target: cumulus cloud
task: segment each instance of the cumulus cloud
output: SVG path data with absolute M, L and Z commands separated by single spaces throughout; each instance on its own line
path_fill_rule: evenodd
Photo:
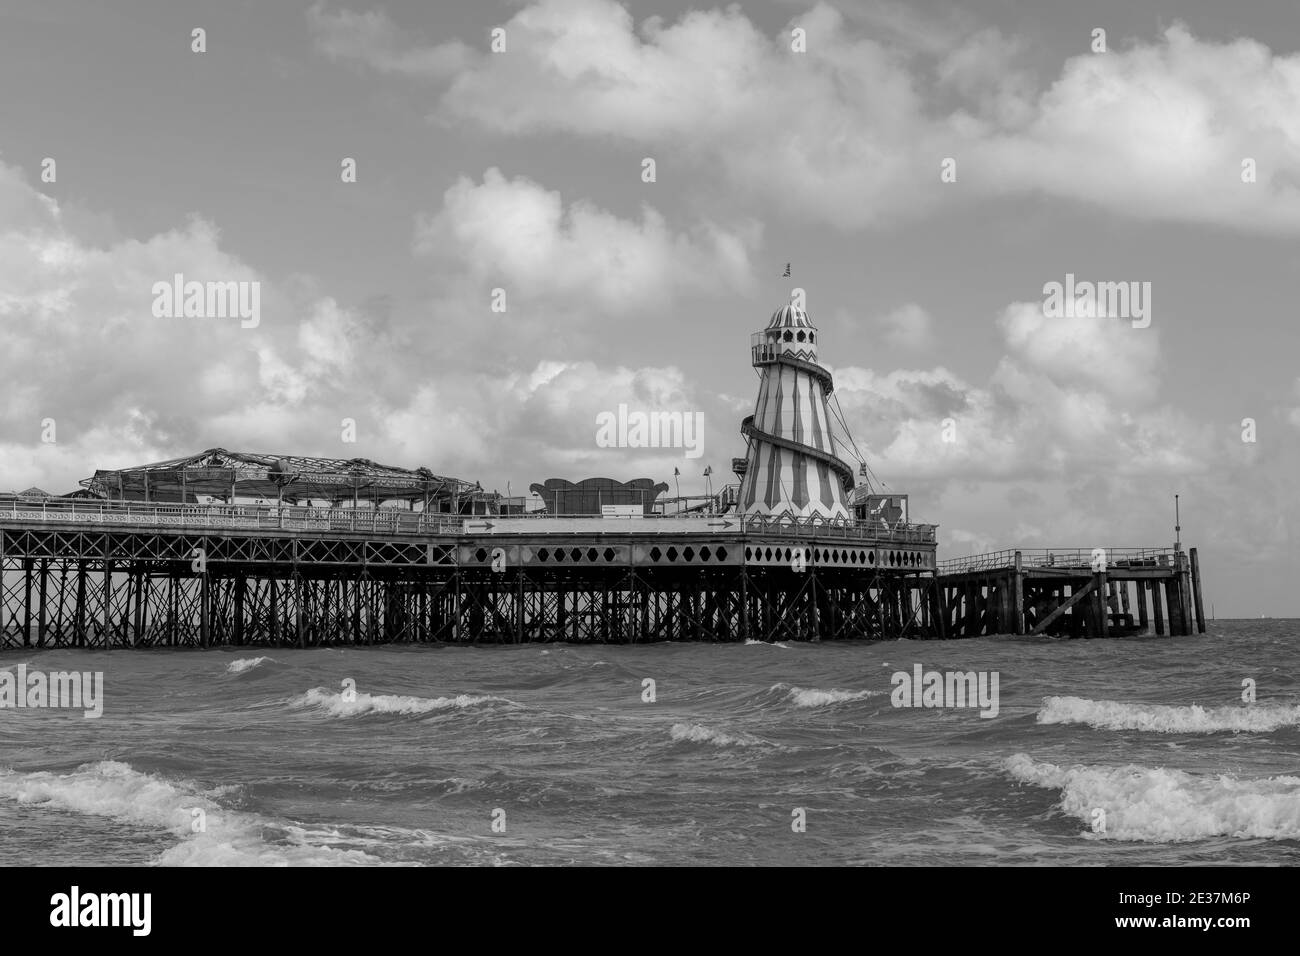
M 726 229 L 705 221 L 689 233 L 674 232 L 656 210 L 644 205 L 640 221 L 622 219 L 586 201 L 577 199 L 566 208 L 560 195 L 523 176 L 508 180 L 497 168 L 489 168 L 479 185 L 464 176 L 446 191 L 439 212 L 419 218 L 414 245 L 420 253 L 454 258 L 481 280 L 506 289 L 508 300 L 562 297 L 616 311 L 659 308 L 684 293 L 720 294 L 744 291 L 751 285 L 750 250 L 760 237 L 757 225 Z
M 654 16 L 637 25 L 627 9 L 613 0 L 537 0 L 506 22 L 510 55 L 469 54 L 458 41 L 405 51 L 400 60 L 460 64 L 437 104 L 438 116 L 513 135 L 560 131 L 671 151 L 762 201 L 772 201 L 789 214 L 850 229 L 926 214 L 939 201 L 967 201 L 999 195 L 1042 194 L 1088 203 L 1129 218 L 1212 223 L 1251 231 L 1300 232 L 1300 143 L 1293 122 L 1300 109 L 1300 54 L 1277 55 L 1261 42 L 1245 39 L 1222 43 L 1199 39 L 1178 23 L 1154 39 L 1115 45 L 1105 54 L 1082 53 L 1066 60 L 1051 83 L 1034 82 L 1018 62 L 1021 40 L 987 27 L 917 49 L 879 41 L 825 3 L 817 3 L 773 36 L 763 33 L 737 6 L 685 13 L 672 24 Z M 326 51 L 390 70 L 389 56 L 375 54 L 373 15 L 339 14 Z M 807 30 L 807 53 L 791 53 L 789 26 Z M 957 159 L 958 183 L 940 183 L 940 161 Z M 1256 163 L 1258 182 L 1242 183 L 1242 160 Z M 421 72 L 445 76 L 442 66 Z
M 543 344 L 525 366 L 498 360 L 501 329 L 488 323 L 457 322 L 455 350 L 428 332 L 425 318 L 344 306 L 307 280 L 275 281 L 224 248 L 216 225 L 200 218 L 146 239 L 95 244 L 68 227 L 58 205 L 25 181 L 14 166 L 0 167 L 0 319 L 6 326 L 0 373 L 6 383 L 6 401 L 0 408 L 0 490 L 38 485 L 63 493 L 96 469 L 168 458 L 219 445 L 244 450 L 368 458 L 492 480 L 584 471 L 619 476 L 669 473 L 682 451 L 597 448 L 595 416 L 625 403 L 633 410 L 698 412 L 734 445 L 736 423 L 724 400 L 698 393 L 679 368 L 638 368 L 550 358 Z M 745 252 L 672 232 L 651 211 L 639 222 L 624 221 L 589 206 L 562 208 L 557 195 L 525 180 L 508 181 L 492 170 L 481 187 L 462 182 L 421 234 L 430 242 L 445 231 L 460 265 L 491 260 L 521 292 L 556 296 L 557 309 L 582 297 L 594 315 L 608 305 L 663 298 L 666 289 L 745 281 Z M 262 289 L 262 322 L 257 328 L 241 329 L 239 320 L 155 318 L 152 285 L 178 273 L 197 281 L 259 281 Z M 466 305 L 455 288 L 439 290 L 438 311 L 463 316 Z M 341 419 L 357 422 L 357 443 L 341 442 Z M 55 419 L 55 444 L 40 442 L 43 419 Z M 544 343 L 554 324 L 546 322 L 538 333 Z M 507 215 L 504 233 L 492 217 Z
M 1100 462 L 1110 474 L 1171 474 L 1202 471 L 1208 464 L 1206 432 L 1176 410 L 1157 403 L 1159 336 L 1153 329 L 1135 329 L 1126 321 L 1113 318 L 1044 318 L 1040 303 L 1012 303 L 993 321 L 1006 351 L 984 385 L 973 384 L 942 367 L 927 371 L 899 369 L 883 374 L 860 368 L 836 369 L 836 393 L 851 421 L 862 422 L 862 438 L 873 452 L 877 471 L 928 479 L 957 475 L 966 480 L 1011 480 L 1018 476 L 1059 479 L 1096 470 Z

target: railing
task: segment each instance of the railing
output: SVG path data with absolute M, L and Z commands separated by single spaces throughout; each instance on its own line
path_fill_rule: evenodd
M 14 499 L 0 504 L 0 517 L 18 521 L 90 523 L 197 528 L 323 531 L 342 531 L 381 534 L 458 535 L 467 516 L 379 509 L 319 508 L 292 506 L 237 505 L 184 505 L 177 503 L 148 503 L 99 500 Z
M 1106 567 L 1121 567 L 1164 566 L 1173 564 L 1174 549 L 1127 548 L 1100 548 L 1096 549 L 1020 549 L 1022 567 L 1031 568 L 1092 569 L 1099 550 L 1104 553 Z M 990 570 L 1002 570 L 1014 568 L 1017 550 L 1011 549 L 942 560 L 936 565 L 939 573 L 959 573 Z
M 611 530 L 655 532 L 660 521 L 664 533 L 681 532 L 680 521 L 699 526 L 691 531 L 794 536 L 926 544 L 935 543 L 935 525 L 889 525 L 879 519 L 826 521 L 814 518 L 769 518 L 758 515 L 691 513 L 668 515 L 648 515 L 634 519 L 606 518 L 600 515 L 461 515 L 377 509 L 319 508 L 292 506 L 156 503 L 66 499 L 12 499 L 0 502 L 0 519 L 23 522 L 62 522 L 199 528 L 353 532 L 390 535 L 459 536 L 489 531 L 487 524 L 524 520 L 545 534 L 548 522 L 563 521 L 591 525 L 569 533 L 598 533 Z

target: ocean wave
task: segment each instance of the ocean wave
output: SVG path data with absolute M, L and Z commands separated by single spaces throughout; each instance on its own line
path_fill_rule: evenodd
M 789 649 L 789 645 L 781 642 L 772 642 L 753 639 L 746 639 L 743 645 L 757 645 L 772 646 L 784 649 Z
M 1234 706 L 1202 707 L 1194 704 L 1182 706 L 1138 704 L 1115 701 L 1053 696 L 1044 698 L 1036 719 L 1039 724 L 1067 724 L 1082 723 L 1098 729 L 1111 730 L 1133 730 L 1166 733 L 1208 733 L 1228 731 L 1268 732 L 1282 727 L 1300 725 L 1300 706 L 1269 703 L 1238 707 Z
M 273 659 L 267 656 L 261 656 L 253 658 L 243 658 L 237 659 L 228 664 L 226 668 L 226 673 L 235 674 L 240 674 L 257 667 L 264 663 L 269 661 L 274 662 Z
M 1097 809 L 1104 811 L 1105 833 L 1086 833 L 1092 838 L 1147 842 L 1182 842 L 1224 836 L 1243 838 L 1300 839 L 1300 777 L 1286 776 L 1241 779 L 1230 775 L 1200 776 L 1177 770 L 1130 765 L 1119 767 L 1077 765 L 1069 768 L 1035 761 L 1023 752 L 1005 760 L 1004 769 L 1019 782 L 1062 791 L 1061 810 L 1092 827 Z
M 168 832 L 180 840 L 153 862 L 162 865 L 239 865 L 243 866 L 374 865 L 384 861 L 360 850 L 340 849 L 310 840 L 309 832 L 293 824 L 280 824 L 251 813 L 224 809 L 211 798 L 214 791 L 205 791 L 191 783 L 167 779 L 138 771 L 123 762 L 106 761 L 83 765 L 70 773 L 31 772 L 23 773 L 0 769 L 0 798 L 27 805 L 108 818 L 150 830 Z
M 774 692 L 785 691 L 785 697 L 797 707 L 817 707 L 857 700 L 861 700 L 884 693 L 883 691 L 875 691 L 869 690 L 855 691 L 832 689 L 828 690 L 801 688 L 779 682 L 770 689 Z
M 288 702 L 294 708 L 315 707 L 334 717 L 349 717 L 373 714 L 415 715 L 447 710 L 468 708 L 490 703 L 502 703 L 514 705 L 513 701 L 494 696 L 459 695 L 452 697 L 427 698 L 412 696 L 388 695 L 374 695 L 366 693 L 355 693 L 354 699 L 344 699 L 342 692 L 331 692 L 323 688 L 314 688 Z
M 733 746 L 747 747 L 762 746 L 765 742 L 744 732 L 726 733 L 697 724 L 675 723 L 671 729 L 671 737 L 674 742 L 683 743 L 709 744 L 722 747 Z

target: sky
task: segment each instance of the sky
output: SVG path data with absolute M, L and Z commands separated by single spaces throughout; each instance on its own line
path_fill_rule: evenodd
M 909 494 L 913 520 L 937 523 L 941 558 L 1003 548 L 1171 547 L 1178 493 L 1184 545 L 1200 548 L 1206 603 L 1220 616 L 1299 616 L 1296 477 L 1300 470 L 1300 244 L 1300 17 L 1278 2 L 893 2 L 701 4 L 547 0 L 526 3 L 6 1 L 0 12 L 0 488 L 69 491 L 95 470 L 173 458 L 212 448 L 372 460 L 462 477 L 516 495 L 549 477 L 680 478 L 682 493 L 703 493 L 705 465 L 725 481 L 758 388 L 748 340 L 800 288 L 854 441 L 886 491 Z M 602 447 L 595 422 L 618 408 L 703 415 L 702 455 L 677 448 Z M 259 320 L 157 313 L 157 282 L 257 282 Z M 1149 314 L 1053 315 L 1045 288 L 1067 277 L 1150 288 Z

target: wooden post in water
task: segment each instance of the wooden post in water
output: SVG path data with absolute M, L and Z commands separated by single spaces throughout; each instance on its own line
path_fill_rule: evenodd
M 932 580 L 932 592 L 934 604 L 934 616 L 937 636 L 941 639 L 946 639 L 948 635 L 948 611 L 945 599 L 945 589 L 936 573 Z
M 1186 556 L 1182 551 L 1175 552 L 1172 575 L 1166 579 L 1169 631 L 1171 636 L 1182 636 L 1190 633 L 1188 606 L 1189 602 L 1186 598 L 1184 586 Z
M 1014 564 L 1012 595 L 1012 633 L 1020 635 L 1025 633 L 1024 593 L 1024 577 L 1022 551 L 1015 551 Z
M 1150 624 L 1148 606 L 1148 599 L 1151 588 L 1149 582 L 1144 579 L 1140 579 L 1135 582 L 1139 616 L 1139 625 L 1144 635 L 1148 631 Z
M 1164 616 L 1161 599 L 1162 585 L 1163 582 L 1159 579 L 1155 579 L 1151 581 L 1151 591 L 1155 630 L 1155 636 L 1165 636 Z
M 1094 598 L 1093 603 L 1095 628 L 1094 632 L 1095 636 L 1103 638 L 1109 637 L 1109 609 L 1107 601 L 1108 589 L 1107 575 L 1103 570 L 1094 574 Z
M 1193 547 L 1190 551 L 1191 573 L 1191 581 L 1193 589 L 1196 620 L 1198 633 L 1206 633 L 1206 628 L 1203 607 L 1203 597 L 1200 576 L 1198 550 Z

